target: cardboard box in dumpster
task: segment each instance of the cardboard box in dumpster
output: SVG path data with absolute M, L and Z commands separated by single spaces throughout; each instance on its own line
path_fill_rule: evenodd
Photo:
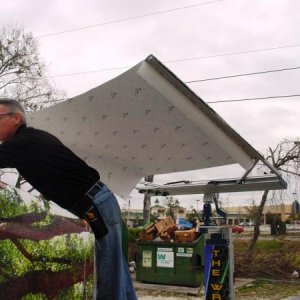
M 191 242 L 197 239 L 199 235 L 195 228 L 188 230 L 178 230 L 178 229 L 174 221 L 170 216 L 164 219 L 157 222 L 152 223 L 143 229 L 138 238 L 142 241 L 148 241 L 155 240 L 159 239 L 168 242 L 172 241 L 181 242 Z
M 155 236 L 154 232 L 149 233 L 143 232 L 141 232 L 139 236 L 139 239 L 143 241 L 152 241 L 155 237 Z
M 139 238 L 139 239 L 145 241 L 149 241 L 153 240 L 156 236 L 157 231 L 155 225 L 155 223 L 152 223 L 143 229 L 144 230 L 140 233 Z
M 175 233 L 175 242 L 192 242 L 198 238 L 199 234 L 196 230 L 196 228 L 191 228 L 193 229 L 185 230 L 176 230 Z
M 172 227 L 176 226 L 176 225 L 174 221 L 171 217 L 168 217 L 166 218 L 162 220 L 161 220 L 155 224 L 155 228 L 156 227 L 159 234 L 159 235 L 165 232 L 166 232 Z

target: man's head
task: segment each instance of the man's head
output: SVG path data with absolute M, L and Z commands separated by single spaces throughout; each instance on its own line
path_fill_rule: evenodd
M 0 98 L 0 142 L 6 141 L 7 140 L 14 135 L 19 126 L 23 124 L 26 124 L 26 118 L 24 109 L 21 104 L 17 101 L 12 99 L 6 98 Z

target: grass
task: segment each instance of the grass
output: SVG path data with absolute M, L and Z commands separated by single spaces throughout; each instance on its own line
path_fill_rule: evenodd
M 292 296 L 296 296 L 300 294 L 300 281 L 290 282 L 277 281 L 261 280 L 257 280 L 252 283 L 245 286 L 243 286 L 236 290 L 236 300 L 244 299 L 242 300 L 251 299 L 264 299 L 281 300 L 288 297 Z
M 291 275 L 296 269 L 300 274 L 300 240 L 287 241 L 277 240 L 259 240 L 257 243 L 252 257 L 247 257 L 247 248 L 250 241 L 240 240 L 235 240 L 234 243 L 235 271 L 237 277 L 262 278 L 272 279 L 291 280 Z
M 265 240 L 259 240 L 258 242 L 257 240 L 256 249 L 258 249 L 272 251 L 277 251 L 284 246 L 284 242 L 277 240 L 263 241 Z

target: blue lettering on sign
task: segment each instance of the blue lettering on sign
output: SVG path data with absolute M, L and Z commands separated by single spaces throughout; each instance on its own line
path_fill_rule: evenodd
M 163 261 L 166 257 L 166 255 L 164 254 L 157 254 L 158 259 L 163 259 Z

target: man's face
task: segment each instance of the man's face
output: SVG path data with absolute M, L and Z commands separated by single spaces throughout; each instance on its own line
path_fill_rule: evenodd
M 14 135 L 15 132 L 20 125 L 21 123 L 21 117 L 19 113 L 11 113 L 6 106 L 2 105 L 0 105 L 0 142 L 3 142 L 7 140 Z

